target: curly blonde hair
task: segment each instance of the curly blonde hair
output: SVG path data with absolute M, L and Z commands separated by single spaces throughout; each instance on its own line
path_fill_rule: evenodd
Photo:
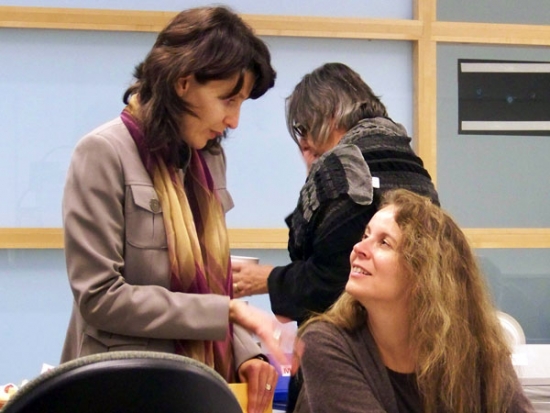
M 404 189 L 388 191 L 384 196 L 380 207 L 395 206 L 395 220 L 402 232 L 402 238 L 398 249 L 402 266 L 410 281 L 410 339 L 415 349 L 416 364 L 415 373 L 426 413 L 441 411 L 460 413 L 484 412 L 493 413 L 507 412 L 518 389 L 519 383 L 511 362 L 511 354 L 486 285 L 466 236 L 451 217 L 428 199 Z M 301 328 L 300 333 L 311 323 L 317 321 L 327 321 L 349 330 L 354 330 L 364 326 L 368 314 L 365 308 L 348 293 L 344 293 L 327 312 L 312 318 Z

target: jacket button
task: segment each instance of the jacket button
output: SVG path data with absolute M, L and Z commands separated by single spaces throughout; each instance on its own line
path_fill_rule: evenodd
M 162 210 L 161 209 L 160 203 L 158 199 L 151 199 L 150 202 L 150 207 L 153 213 L 158 213 Z

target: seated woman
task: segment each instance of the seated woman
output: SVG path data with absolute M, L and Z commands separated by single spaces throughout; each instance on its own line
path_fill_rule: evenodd
M 351 271 L 343 294 L 327 312 L 310 319 L 299 330 L 302 348 L 301 367 L 305 381 L 295 412 L 331 413 L 336 412 L 446 412 L 461 413 L 482 412 L 493 413 L 534 411 L 523 392 L 511 362 L 510 352 L 473 253 L 464 234 L 450 216 L 428 199 L 403 189 L 398 189 L 385 194 L 381 207 L 368 224 L 362 240 L 354 246 L 350 257 Z

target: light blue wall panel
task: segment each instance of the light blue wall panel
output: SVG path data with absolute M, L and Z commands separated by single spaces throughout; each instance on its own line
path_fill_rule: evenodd
M 500 310 L 513 316 L 522 326 L 528 344 L 550 344 L 550 301 L 547 294 L 550 290 L 550 250 L 546 249 L 484 249 L 477 251 L 481 265 L 485 273 L 492 292 L 495 304 Z
M 101 123 L 118 115 L 122 108 L 122 95 L 130 81 L 133 68 L 147 52 L 154 40 L 154 34 L 132 33 L 0 29 L 0 55 L 2 59 L 0 71 L 0 143 L 3 149 L 0 153 L 0 186 L 3 190 L 3 201 L 0 206 L 0 227 L 61 227 L 60 201 L 66 171 L 72 151 L 78 139 L 85 133 Z
M 550 136 L 458 135 L 458 59 L 476 59 L 542 61 L 550 61 L 550 52 L 549 48 L 454 45 L 438 45 L 437 113 L 438 147 L 437 159 L 438 169 L 438 189 L 443 207 L 449 211 L 463 227 L 550 227 L 550 199 L 547 188 L 550 169 L 547 159 L 550 152 Z M 524 330 L 528 344 L 550 344 L 550 307 L 547 295 L 550 290 L 550 249 L 482 249 L 477 251 L 498 308 L 516 318 Z
M 58 364 L 72 305 L 72 297 L 66 275 L 63 251 L 57 250 L 0 250 L 0 384 L 11 382 L 18 384 L 24 379 L 31 379 L 39 374 L 43 363 L 54 365 Z
M 437 49 L 438 73 L 438 119 L 437 123 L 438 145 L 437 163 L 438 167 L 438 188 L 443 204 L 464 227 L 550 227 L 550 197 L 548 193 L 550 166 L 548 159 L 550 152 L 550 137 L 542 136 L 458 135 L 458 83 L 457 62 L 459 58 L 532 61 L 550 61 L 550 48 L 452 45 L 439 45 Z
M 437 0 L 437 10 L 438 20 L 445 21 L 453 21 L 476 22 L 520 24 L 531 24 L 548 25 L 550 22 L 550 2 L 547 0 L 485 0 L 481 1 L 477 0 Z
M 383 0 L 342 0 L 338 1 L 328 0 L 304 0 L 300 1 L 290 0 L 261 1 L 255 0 L 229 0 L 221 2 L 212 2 L 197 0 L 142 0 L 138 1 L 130 0 L 96 0 L 92 2 L 88 0 L 17 0 L 9 1 L 1 0 L 0 5 L 48 7 L 115 9 L 179 11 L 186 8 L 211 5 L 224 4 L 232 8 L 238 13 L 255 14 L 326 16 L 333 17 L 360 17 L 412 19 L 412 0 L 394 0 L 390 2 Z
M 117 116 L 123 108 L 121 96 L 132 80 L 133 67 L 146 55 L 154 40 L 154 34 L 138 33 L 5 29 L 0 31 L 0 55 L 4 58 L 0 70 L 0 142 L 3 148 L 0 154 L 0 187 L 4 188 L 5 197 L 0 205 L 0 227 L 61 227 L 60 203 L 65 175 L 73 148 L 82 135 L 100 124 Z M 267 37 L 266 41 L 272 52 L 274 66 L 278 72 L 277 85 L 259 100 L 244 102 L 240 127 L 231 132 L 225 144 L 228 158 L 228 186 L 234 196 L 237 207 L 227 215 L 230 227 L 282 227 L 284 218 L 295 206 L 299 189 L 305 178 L 305 170 L 296 146 L 287 133 L 284 118 L 284 101 L 303 74 L 328 61 L 343 61 L 358 71 L 387 105 L 391 115 L 410 130 L 412 123 L 412 59 L 411 44 L 407 42 L 285 38 Z

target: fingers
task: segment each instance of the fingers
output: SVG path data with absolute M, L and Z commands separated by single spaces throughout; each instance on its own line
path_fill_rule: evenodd
M 265 383 L 263 391 L 263 396 L 261 401 L 258 407 L 260 412 L 264 412 L 266 409 L 272 405 L 273 399 L 278 377 L 276 370 L 270 366 L 271 367 L 269 376 Z
M 287 317 L 279 315 L 275 315 L 275 317 L 279 323 L 285 324 L 293 321 L 293 320 Z
M 271 373 L 264 378 L 260 378 L 257 384 L 256 391 L 254 391 L 252 395 L 249 393 L 248 413 L 263 413 L 272 403 L 277 381 L 277 375 L 274 368 Z
M 247 263 L 245 264 L 236 264 L 232 266 L 233 283 L 238 287 L 236 293 L 239 296 L 248 296 L 267 293 L 268 291 L 268 282 L 267 282 L 270 272 L 274 268 L 270 266 Z
M 270 354 L 273 361 L 280 371 L 282 366 L 289 364 L 288 358 L 285 352 L 285 347 L 289 347 L 289 343 L 293 343 L 295 334 L 286 330 L 281 324 L 272 319 L 268 319 L 262 324 L 262 328 L 255 333 L 269 354 Z
M 241 272 L 242 268 L 242 264 L 232 264 L 233 280 L 233 297 L 237 298 L 241 298 L 247 295 L 245 286 L 245 282 L 243 276 Z
M 233 297 L 236 298 L 240 298 L 253 295 L 252 291 L 248 283 L 244 281 L 237 279 L 234 278 L 233 283 Z
M 250 283 L 245 280 L 242 279 L 242 277 L 235 277 L 234 275 L 233 280 L 233 293 L 235 298 L 238 298 L 253 295 L 251 292 Z
M 242 268 L 242 263 L 236 262 L 231 262 L 232 271 L 235 272 L 239 272 Z
M 233 296 L 236 298 L 240 298 L 251 295 L 251 284 L 250 275 L 245 274 L 244 268 L 242 263 L 232 264 L 233 282 Z
M 278 377 L 276 370 L 267 362 L 257 359 L 252 359 L 242 364 L 239 373 L 241 380 L 248 382 L 248 404 L 247 409 L 248 413 L 262 413 L 271 405 Z
M 233 297 L 236 298 L 241 298 L 245 296 L 246 296 L 245 290 L 242 287 L 242 282 L 236 281 L 234 279 L 233 286 Z

